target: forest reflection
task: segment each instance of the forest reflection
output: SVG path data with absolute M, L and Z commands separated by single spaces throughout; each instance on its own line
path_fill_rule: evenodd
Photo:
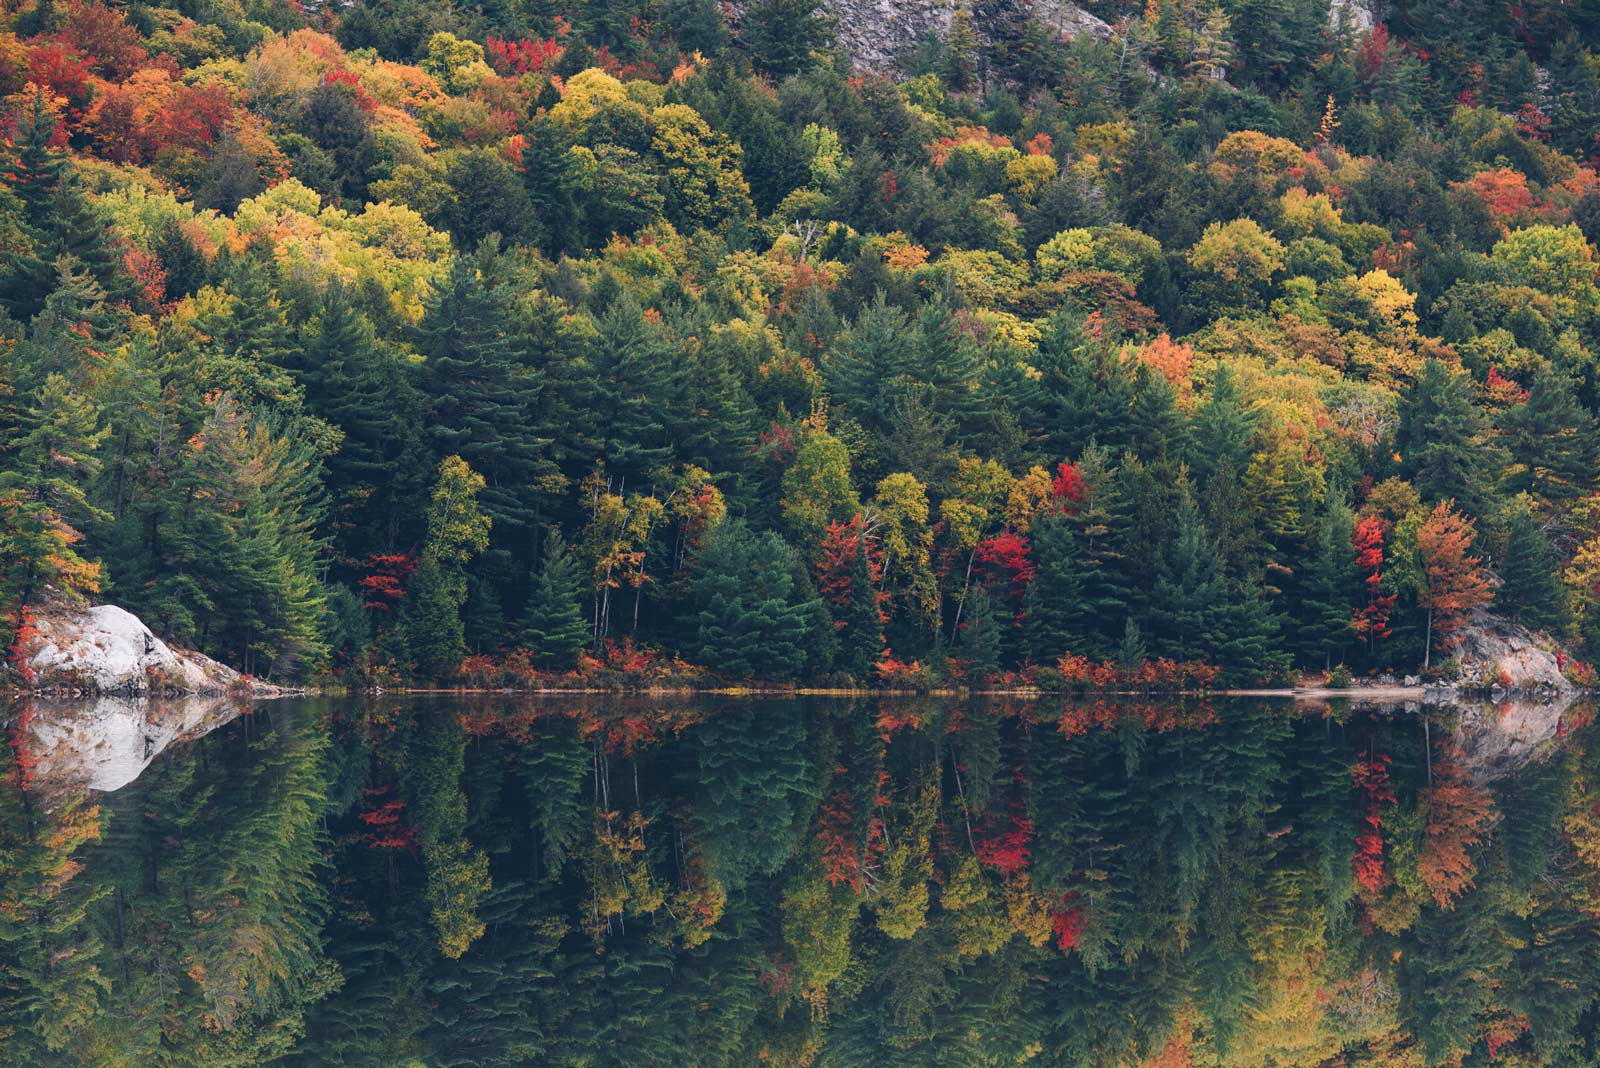
M 19 705 L 8 709 L 0 795 L 0 1065 L 35 1066 L 790 1066 L 1576 1065 L 1600 1063 L 1600 822 L 1590 705 L 1413 708 L 1268 701 L 497 697 L 281 701 L 249 709 Z

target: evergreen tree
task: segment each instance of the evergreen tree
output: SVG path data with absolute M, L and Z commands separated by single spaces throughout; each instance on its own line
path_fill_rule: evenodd
M 745 15 L 741 27 L 740 42 L 756 67 L 780 79 L 807 69 L 811 64 L 811 53 L 826 46 L 831 36 L 832 27 L 818 0 L 758 0 Z
M 29 604 L 50 584 L 70 596 L 99 589 L 100 566 L 83 558 L 76 547 L 84 525 L 111 517 L 91 503 L 86 490 L 99 462 L 94 454 L 105 437 L 92 402 L 58 374 L 49 375 L 36 394 L 23 400 L 18 438 L 4 455 L 6 462 L 0 472 L 0 599 L 6 607 Z
M 339 448 L 326 462 L 327 486 L 333 505 L 341 554 L 347 561 L 406 546 L 420 532 L 414 502 L 424 490 L 425 444 L 421 431 L 424 403 L 398 357 L 379 343 L 369 319 L 360 312 L 344 287 L 336 281 L 328 287 L 317 314 L 300 330 L 300 347 L 293 367 L 306 388 L 308 410 L 342 432 Z
M 695 656 L 729 678 L 758 678 L 783 680 L 793 678 L 804 668 L 826 631 L 826 615 L 814 590 L 806 590 L 798 583 L 792 551 L 775 533 L 753 533 L 742 521 L 723 522 L 708 538 L 697 561 L 691 599 L 697 629 L 691 646 Z
M 1556 555 L 1547 537 L 1525 502 L 1517 502 L 1507 523 L 1505 545 L 1499 568 L 1501 582 L 1494 599 L 1499 611 L 1533 629 L 1547 631 L 1558 636 L 1565 634 L 1572 619 L 1568 586 L 1562 582 Z
M 535 436 L 532 411 L 544 382 L 535 369 L 520 365 L 508 327 L 511 314 L 501 294 L 482 273 L 474 257 L 460 257 L 430 300 L 419 328 L 418 349 L 428 360 L 426 376 L 433 404 L 431 434 L 439 451 L 457 453 L 484 479 L 483 508 L 505 537 L 529 524 L 536 515 L 535 485 L 547 469 L 544 454 L 548 442 Z
M 1227 467 L 1236 478 L 1249 466 L 1259 419 L 1255 412 L 1247 406 L 1239 391 L 1231 369 L 1225 364 L 1219 364 L 1206 400 L 1196 411 L 1191 431 L 1192 447 L 1189 454 L 1189 462 L 1198 483 L 1204 488 L 1218 472 Z
M 1002 633 L 993 602 L 985 585 L 979 583 L 968 591 L 966 602 L 956 648 L 957 653 L 965 662 L 966 678 L 970 684 L 979 685 L 999 671 Z
M 1184 494 L 1175 517 L 1172 543 L 1162 555 L 1151 607 L 1155 648 L 1162 654 L 1176 660 L 1208 660 L 1214 655 L 1223 634 L 1219 633 L 1219 615 L 1228 602 L 1221 562 L 1191 496 Z
M 1463 373 L 1453 371 L 1439 360 L 1427 360 L 1414 383 L 1402 396 L 1395 444 L 1403 472 L 1426 501 L 1454 499 L 1469 516 L 1483 515 L 1489 506 L 1492 482 L 1485 474 L 1500 469 L 1495 451 L 1485 440 L 1486 419 L 1473 401 L 1471 380 Z
M 541 666 L 566 670 L 575 664 L 577 655 L 589 642 L 589 626 L 583 615 L 582 604 L 584 582 L 577 563 L 558 528 L 551 528 L 546 540 L 542 562 L 534 577 L 522 626 L 522 643 L 532 650 Z
M 1293 647 L 1301 663 L 1330 667 L 1336 658 L 1342 660 L 1345 649 L 1355 636 L 1352 620 L 1356 609 L 1360 580 L 1352 545 L 1354 537 L 1354 517 L 1344 503 L 1334 498 L 1316 518 L 1306 559 L 1294 585 L 1294 610 L 1291 614 Z
M 1504 489 L 1511 493 L 1527 492 L 1547 501 L 1567 501 L 1592 491 L 1600 480 L 1596 467 L 1600 462 L 1600 424 L 1578 401 L 1572 381 L 1560 371 L 1546 365 L 1535 378 L 1524 402 L 1504 410 L 1497 421 L 1501 440 L 1512 460 L 1504 481 Z
M 1074 527 L 1063 514 L 1052 514 L 1035 520 L 1029 529 L 1035 573 L 1023 597 L 1023 622 L 1027 652 L 1036 663 L 1051 664 L 1067 652 L 1081 652 L 1086 628 L 1078 580 L 1077 556 L 1081 549 Z

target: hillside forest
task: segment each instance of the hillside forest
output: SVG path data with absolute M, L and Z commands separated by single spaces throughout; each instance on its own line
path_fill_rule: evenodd
M 13 648 L 51 600 L 115 602 L 165 636 L 273 681 L 800 680 L 913 687 L 955 682 L 1249 684 L 1307 673 L 1452 672 L 1452 639 L 1484 609 L 1565 643 L 1575 678 L 1600 650 L 1600 173 L 1600 15 L 1587 4 L 1418 0 L 1368 28 L 1312 0 L 1094 0 L 1109 32 L 1065 38 L 1019 0 L 978 0 L 884 71 L 856 70 L 817 0 L 590 0 L 586 3 L 263 0 L 23 0 L 0 15 L 0 595 Z

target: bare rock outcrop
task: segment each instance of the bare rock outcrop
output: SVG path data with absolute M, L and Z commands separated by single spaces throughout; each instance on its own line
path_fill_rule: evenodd
M 1549 692 L 1568 693 L 1575 688 L 1563 671 L 1561 648 L 1554 640 L 1486 611 L 1479 610 L 1474 612 L 1453 638 L 1454 653 L 1461 667 L 1461 681 L 1464 686 L 1492 690 L 1496 688 L 1517 693 Z
M 154 635 L 137 616 L 115 605 L 80 607 L 60 602 L 36 607 L 32 634 L 18 650 L 29 674 L 28 687 L 43 691 L 135 695 L 152 693 L 215 694 L 234 692 L 267 692 L 271 690 L 240 675 L 237 671 L 197 652 L 173 648 Z
M 896 60 L 913 49 L 930 33 L 942 40 L 946 39 L 957 10 L 964 5 L 956 0 L 823 0 L 824 8 L 834 21 L 835 42 L 850 58 L 853 67 L 866 73 L 884 73 L 893 70 Z M 1067 0 L 1032 0 L 1031 17 L 1069 40 L 1084 34 L 1101 38 L 1111 38 L 1113 31 L 1107 23 Z M 737 0 L 724 9 L 731 24 L 736 26 L 749 0 Z

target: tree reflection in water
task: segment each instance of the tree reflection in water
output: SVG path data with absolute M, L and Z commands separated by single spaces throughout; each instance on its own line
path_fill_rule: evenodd
M 0 805 L 0 1064 L 34 1066 L 593 1066 L 904 1065 L 1265 1066 L 1591 1063 L 1600 1013 L 1600 787 L 1588 705 L 1410 709 L 1236 699 L 1205 701 L 509 697 L 463 699 L 295 700 L 233 712 L 192 706 L 9 708 Z

